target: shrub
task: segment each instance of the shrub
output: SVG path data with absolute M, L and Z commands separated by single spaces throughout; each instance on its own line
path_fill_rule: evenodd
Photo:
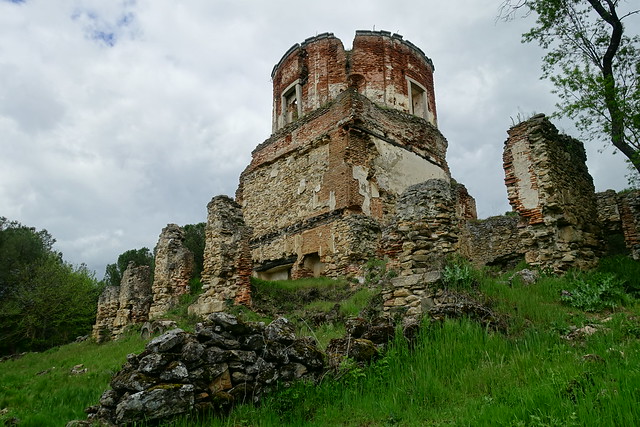
M 469 262 L 463 258 L 459 257 L 453 257 L 446 264 L 442 272 L 442 278 L 445 288 L 459 290 L 470 290 L 476 285 L 475 274 L 473 268 Z
M 575 308 L 590 312 L 599 311 L 606 309 L 613 309 L 620 305 L 628 302 L 629 298 L 624 289 L 624 281 L 618 279 L 615 275 L 608 273 L 597 272 L 577 275 L 569 282 L 572 286 L 572 289 L 562 291 L 561 300 L 564 303 Z
M 611 257 L 604 258 L 599 262 L 598 270 L 602 272 L 614 274 L 615 275 L 624 282 L 624 288 L 626 292 L 636 297 L 640 296 L 640 262 L 634 260 L 627 256 L 620 255 Z

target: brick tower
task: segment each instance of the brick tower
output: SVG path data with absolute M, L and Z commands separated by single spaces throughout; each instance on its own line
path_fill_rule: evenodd
M 447 141 L 438 130 L 433 78 L 434 67 L 430 59 L 418 48 L 398 35 L 383 31 L 357 31 L 351 50 L 345 50 L 342 42 L 331 33 L 324 33 L 291 47 L 273 69 L 273 134 L 252 152 L 252 161 L 241 175 L 236 200 L 241 206 L 246 225 L 252 228 L 251 254 L 258 276 L 269 279 L 345 274 L 361 268 L 362 263 L 376 254 L 382 228 L 390 221 L 398 196 L 410 186 L 434 178 L 450 181 L 450 172 L 445 160 Z

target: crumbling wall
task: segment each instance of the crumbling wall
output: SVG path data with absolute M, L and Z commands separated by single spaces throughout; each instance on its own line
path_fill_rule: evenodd
M 120 286 L 108 286 L 103 291 L 98 300 L 96 319 L 96 322 L 93 327 L 92 337 L 99 343 L 111 340 L 113 333 L 113 322 L 117 314 L 119 306 L 119 300 Z
M 462 228 L 460 236 L 459 253 L 464 257 L 470 260 L 476 267 L 489 266 L 498 266 L 503 269 L 514 267 L 519 261 L 524 259 L 524 251 L 520 244 L 518 223 L 519 219 L 517 215 L 505 216 L 492 217 L 485 219 L 466 222 Z
M 113 331 L 112 335 L 113 339 L 117 339 L 125 330 L 129 325 L 147 322 L 149 318 L 149 310 L 153 299 L 151 287 L 151 274 L 149 266 L 137 266 L 131 261 L 123 274 L 123 276 L 120 287 L 119 298 L 119 307 L 113 322 Z
M 136 267 L 132 261 L 123 274 L 120 286 L 110 286 L 105 288 L 98 301 L 96 321 L 93 327 L 92 337 L 99 343 L 113 339 L 117 339 L 129 325 L 143 323 L 148 320 L 150 307 L 152 300 L 150 268 L 146 266 Z
M 510 204 L 521 216 L 522 226 L 519 236 L 525 252 L 525 260 L 531 265 L 561 271 L 574 267 L 583 269 L 595 266 L 602 249 L 601 230 L 596 220 L 597 214 L 595 192 L 592 179 L 586 167 L 586 155 L 581 142 L 565 135 L 560 135 L 557 129 L 541 114 L 511 128 L 508 132 L 509 137 L 505 143 L 503 158 L 507 191 Z
M 617 193 L 613 190 L 608 190 L 597 194 L 598 210 L 598 218 L 603 227 L 609 253 L 628 253 L 635 259 L 640 259 L 640 190 L 628 191 Z
M 331 104 L 313 112 L 277 133 L 254 150 L 251 163 L 241 175 L 236 200 L 241 204 L 245 221 L 253 229 L 252 256 L 260 278 L 292 278 L 315 274 L 329 275 L 352 274 L 357 260 L 374 255 L 380 230 L 392 218 L 397 197 L 410 186 L 434 178 L 449 180 L 449 171 L 445 159 L 447 142 L 437 129 L 420 118 L 394 110 L 381 108 L 353 90 L 347 90 Z M 356 249 L 350 231 L 358 216 L 367 216 L 374 225 L 366 227 L 366 236 L 373 239 L 366 250 Z
M 233 316 L 223 313 L 215 313 L 196 325 L 194 334 L 175 329 L 151 340 L 142 353 L 129 355 L 123 367 L 110 381 L 111 388 L 102 394 L 99 405 L 88 408 L 89 421 L 104 425 L 131 425 L 141 422 L 152 422 L 193 411 L 223 413 L 236 403 L 258 403 L 263 394 L 276 389 L 277 384 L 286 384 L 296 380 L 316 380 L 324 370 L 325 364 L 323 354 L 310 339 L 297 338 L 292 324 L 282 317 L 267 325 L 261 324 L 245 324 Z
M 208 216 L 205 233 L 204 268 L 202 275 L 203 292 L 195 303 L 188 308 L 190 313 L 200 315 L 223 311 L 228 304 L 251 305 L 250 284 L 250 278 L 252 274 L 252 264 L 249 243 L 251 235 L 251 229 L 245 225 L 240 206 L 228 196 L 215 196 L 208 205 Z
M 177 305 L 181 295 L 189 293 L 189 283 L 195 267 L 193 253 L 184 246 L 184 232 L 177 224 L 168 224 L 162 231 L 155 249 L 155 261 L 154 278 L 152 288 L 153 300 L 149 314 L 150 320 L 159 317 Z
M 410 187 L 400 196 L 396 205 L 394 220 L 384 229 L 380 254 L 390 259 L 392 267 L 398 268 L 401 276 L 420 274 L 436 269 L 442 265 L 447 254 L 451 253 L 457 250 L 460 227 L 460 219 L 457 214 L 457 194 L 449 181 L 436 179 L 432 179 Z
M 436 127 L 437 119 L 433 79 L 434 64 L 421 50 L 398 34 L 392 34 L 386 31 L 356 31 L 352 51 L 346 52 L 342 42 L 331 33 L 322 33 L 290 48 L 273 68 L 271 76 L 273 83 L 273 131 L 280 129 L 337 98 L 346 88 L 352 88 L 378 104 L 422 117 Z

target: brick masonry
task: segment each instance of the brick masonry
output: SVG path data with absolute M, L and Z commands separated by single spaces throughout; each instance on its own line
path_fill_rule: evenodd
M 558 130 L 541 114 L 513 127 L 508 131 L 509 137 L 505 143 L 504 156 L 505 181 L 510 204 L 522 219 L 519 236 L 524 249 L 525 259 L 530 265 L 564 272 L 571 268 L 589 268 L 595 266 L 603 249 L 602 232 L 597 220 L 597 205 L 593 181 L 586 168 L 586 156 L 581 142 L 568 136 L 559 134 Z

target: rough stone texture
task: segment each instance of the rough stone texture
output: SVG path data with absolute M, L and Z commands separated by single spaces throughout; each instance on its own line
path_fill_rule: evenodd
M 118 338 L 129 325 L 146 322 L 148 320 L 149 310 L 152 300 L 150 277 L 150 268 L 146 266 L 137 267 L 131 262 L 124 273 L 119 287 L 110 286 L 105 288 L 98 301 L 97 314 L 92 336 L 98 343 Z
M 159 317 L 177 305 L 181 295 L 189 293 L 189 283 L 195 267 L 193 255 L 189 249 L 184 246 L 184 232 L 177 224 L 169 224 L 162 231 L 155 249 L 155 260 L 154 279 L 152 287 L 153 299 L 149 314 L 150 320 Z
M 119 306 L 119 300 L 120 286 L 108 286 L 103 291 L 98 300 L 96 319 L 96 322 L 93 327 L 92 335 L 96 342 L 101 343 L 111 340 L 113 333 L 113 322 L 116 316 Z
M 149 318 L 149 310 L 152 300 L 151 281 L 150 266 L 136 266 L 131 262 L 123 274 L 123 276 L 120 287 L 119 300 L 119 307 L 113 322 L 113 339 L 117 339 L 129 325 L 147 322 Z
M 640 190 L 636 190 L 621 195 L 621 201 L 620 206 L 622 227 L 625 243 L 634 259 L 640 260 Z
M 401 276 L 391 279 L 389 285 L 382 290 L 383 307 L 383 311 L 386 315 L 394 317 L 399 315 L 406 318 L 418 319 L 432 307 L 436 305 L 437 301 L 436 296 L 441 285 L 441 273 L 437 270 L 420 273 Z
M 473 263 L 476 267 L 489 266 L 499 266 L 506 269 L 512 267 L 524 258 L 524 251 L 520 244 L 518 223 L 519 219 L 517 215 L 511 216 L 496 216 L 482 220 L 466 222 L 462 228 L 459 245 L 459 253 Z
M 224 411 L 234 404 L 246 402 L 257 403 L 263 394 L 274 389 L 277 383 L 286 383 L 301 379 L 315 380 L 325 369 L 324 355 L 310 338 L 297 339 L 293 333 L 293 326 L 283 317 L 266 326 L 260 323 L 244 323 L 231 315 L 223 313 L 213 313 L 202 323 L 198 323 L 194 334 L 175 329 L 151 340 L 144 351 L 137 355 L 129 355 L 123 367 L 111 380 L 111 389 L 104 392 L 99 404 L 88 409 L 90 421 L 119 425 L 136 422 L 157 420 L 192 411 Z
M 190 313 L 200 315 L 223 311 L 228 303 L 250 305 L 250 279 L 252 272 L 252 264 L 249 243 L 251 231 L 245 224 L 240 206 L 227 196 L 215 196 L 208 205 L 208 217 L 205 232 L 204 267 L 201 280 L 203 287 L 203 292 L 195 303 L 188 308 Z
M 293 46 L 273 69 L 273 135 L 253 151 L 251 163 L 241 175 L 236 200 L 241 204 L 246 224 L 253 230 L 251 253 L 259 278 L 281 279 L 323 275 L 357 274 L 357 263 L 375 254 L 381 230 L 392 217 L 397 197 L 410 186 L 433 178 L 449 180 L 450 174 L 445 158 L 448 143 L 437 129 L 432 63 L 421 50 L 398 35 L 385 32 L 357 31 L 352 51 L 346 52 L 340 40 L 328 33 L 313 37 Z M 468 216 L 475 209 L 460 191 L 460 209 Z
M 399 273 L 403 276 L 430 271 L 441 267 L 445 256 L 457 249 L 461 223 L 457 211 L 457 193 L 448 180 L 434 179 L 412 186 L 399 197 L 393 219 L 384 231 L 381 251 L 383 255 L 391 260 L 391 266 L 399 269 Z
M 621 193 L 617 193 L 613 190 L 608 190 L 597 194 L 598 210 L 598 217 L 603 227 L 608 246 L 607 248 L 610 253 L 628 252 L 634 259 L 640 259 L 640 190 L 635 190 Z
M 509 202 L 522 218 L 523 225 L 519 236 L 525 252 L 525 260 L 531 265 L 561 272 L 573 267 L 585 269 L 595 266 L 603 247 L 601 230 L 598 223 L 595 193 L 592 179 L 587 170 L 586 157 L 582 143 L 568 136 L 559 134 L 557 129 L 542 115 L 538 115 L 511 128 L 505 146 L 503 157 L 506 183 Z
M 456 203 L 457 207 L 456 212 L 457 217 L 463 220 L 477 220 L 477 215 L 476 202 L 474 198 L 469 194 L 467 188 L 463 184 L 457 183 L 452 182 L 452 186 L 456 194 Z

